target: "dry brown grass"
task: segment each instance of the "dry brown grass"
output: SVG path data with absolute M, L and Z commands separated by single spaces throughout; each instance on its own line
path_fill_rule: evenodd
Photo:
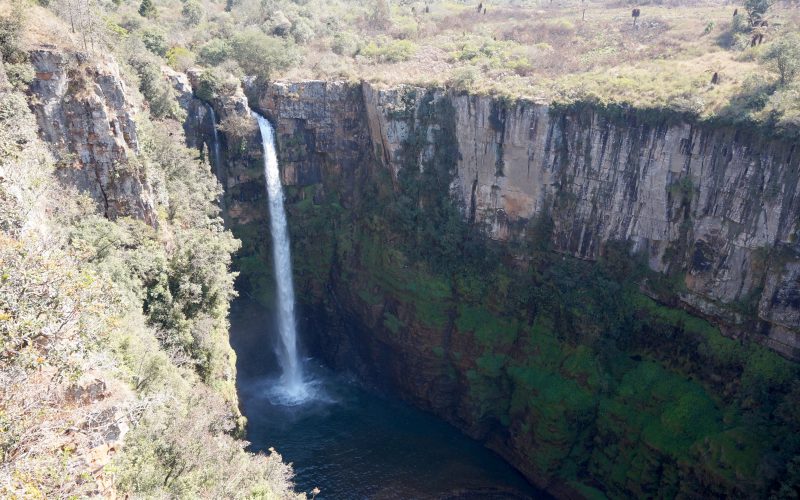
M 543 100 L 570 100 L 582 95 L 608 102 L 621 100 L 647 107 L 669 106 L 690 98 L 695 109 L 709 116 L 724 108 L 749 74 L 767 71 L 754 62 L 755 56 L 731 50 L 723 44 L 736 5 L 720 1 L 668 1 L 660 5 L 641 5 L 642 14 L 634 28 L 629 1 L 604 1 L 586 2 L 585 17 L 582 1 L 571 0 L 558 2 L 533 2 L 528 6 L 494 6 L 487 2 L 487 14 L 478 14 L 474 6 L 447 2 L 433 3 L 430 14 L 413 16 L 420 28 L 412 39 L 420 48 L 410 60 L 391 64 L 341 57 L 324 50 L 310 55 L 303 67 L 291 71 L 285 77 L 328 78 L 336 75 L 391 84 L 396 83 L 444 84 L 464 68 L 472 68 L 478 76 L 472 91 Z M 771 26 L 767 40 L 789 26 L 800 24 L 798 8 L 778 3 L 770 12 Z M 397 6 L 393 12 L 396 24 L 412 14 Z M 720 73 L 720 85 L 710 86 L 713 72 Z
M 633 98 L 633 102 L 662 107 L 697 89 L 716 70 L 724 82 L 695 100 L 703 103 L 703 112 L 711 113 L 723 105 L 718 102 L 736 93 L 737 86 L 749 72 L 767 70 L 752 63 L 754 56 L 729 49 L 725 34 L 729 29 L 734 9 L 742 6 L 722 0 L 659 0 L 658 6 L 646 0 L 636 2 L 642 13 L 634 28 L 630 0 L 531 0 L 524 2 L 485 2 L 486 14 L 476 12 L 477 0 L 468 4 L 447 0 L 431 0 L 427 14 L 424 2 L 408 3 L 392 2 L 391 24 L 376 22 L 369 5 L 349 0 L 308 0 L 302 3 L 278 2 L 281 10 L 294 19 L 304 16 L 317 24 L 317 36 L 304 46 L 301 62 L 276 77 L 289 79 L 308 78 L 367 80 L 375 82 L 443 85 L 466 71 L 477 75 L 470 90 L 557 101 L 588 94 L 606 101 Z M 212 37 L 224 38 L 244 26 L 268 26 L 273 13 L 257 0 L 242 0 L 231 14 L 224 12 L 221 1 L 199 0 L 206 10 L 206 22 L 191 30 L 181 17 L 181 0 L 158 0 L 159 18 L 152 22 L 144 20 L 136 13 L 137 2 L 124 2 L 110 17 L 119 25 L 159 30 L 166 34 L 168 45 L 197 50 Z M 407 59 L 388 63 L 385 58 L 348 53 L 340 55 L 333 52 L 335 37 L 343 31 L 362 49 L 398 40 L 411 41 L 417 48 Z M 768 41 L 789 26 L 800 26 L 800 11 L 794 2 L 778 2 L 769 13 Z M 62 23 L 39 7 L 33 16 L 45 20 L 32 28 L 29 38 L 43 44 L 57 32 L 63 43 L 75 44 Z M 336 29 L 327 30 L 331 18 Z
M 24 32 L 23 42 L 28 49 L 43 46 L 52 46 L 60 49 L 79 50 L 81 46 L 78 36 L 70 32 L 69 26 L 61 19 L 56 16 L 52 11 L 43 7 L 28 3 L 25 8 L 25 14 L 26 28 Z M 0 7 L 11 11 L 11 6 L 9 0 L 0 0 Z

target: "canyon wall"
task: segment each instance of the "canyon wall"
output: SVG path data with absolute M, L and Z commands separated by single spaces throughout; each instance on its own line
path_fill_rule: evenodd
M 198 211 L 193 221 L 189 215 L 179 214 L 191 220 L 177 221 L 176 210 L 187 200 L 177 198 L 172 190 L 177 190 L 175 178 L 191 184 L 180 196 L 204 189 L 213 193 L 217 187 L 193 151 L 184 149 L 182 131 L 171 122 L 152 123 L 145 102 L 136 89 L 128 86 L 121 66 L 112 56 L 81 52 L 43 44 L 30 49 L 29 55 L 35 74 L 30 86 L 29 105 L 35 115 L 39 134 L 56 158 L 55 175 L 63 186 L 86 196 L 95 203 L 99 213 L 111 220 L 128 217 L 142 221 L 157 231 L 147 234 L 154 239 L 168 233 L 170 242 L 163 251 L 173 259 L 183 251 L 175 225 L 182 224 L 181 229 L 194 229 L 194 224 L 205 224 L 204 217 L 217 224 L 214 201 L 199 196 L 191 202 Z M 203 326 L 214 330 L 195 343 L 207 366 L 202 376 L 225 397 L 237 419 L 241 416 L 235 391 L 235 356 L 227 340 L 227 316 L 228 297 L 220 294 L 221 310 L 205 311 L 198 309 L 194 313 L 215 316 Z M 206 104 L 194 97 L 188 77 L 164 67 L 162 76 L 176 89 L 176 97 L 187 114 L 184 126 L 188 145 L 199 149 L 211 134 Z M 206 275 L 217 278 L 228 278 L 227 261 L 236 246 L 231 244 L 231 249 L 216 254 L 211 262 L 219 265 Z M 161 279 L 170 279 L 179 272 L 170 268 L 167 259 L 158 262 Z M 208 242 L 218 237 L 227 244 L 230 235 L 209 227 Z M 153 285 L 152 276 L 145 273 L 131 278 L 144 287 Z M 174 301 L 179 287 L 172 286 L 169 300 Z M 175 163 L 192 175 L 179 176 Z M 151 296 L 141 305 L 146 313 Z M 157 154 L 172 155 L 168 158 L 154 158 Z M 208 213 L 198 212 L 208 203 Z
M 151 225 L 156 225 L 153 194 L 145 167 L 137 158 L 139 147 L 136 119 L 137 110 L 132 102 L 116 62 L 110 59 L 102 61 L 90 60 L 85 54 L 68 52 L 45 46 L 31 51 L 31 62 L 36 72 L 30 91 L 36 96 L 32 107 L 36 116 L 42 138 L 53 145 L 58 155 L 58 175 L 67 184 L 72 185 L 91 196 L 108 218 L 131 216 L 144 220 Z
M 369 84 L 310 81 L 247 87 L 249 105 L 273 121 L 286 195 L 302 341 L 312 354 L 445 419 L 499 453 L 534 482 L 560 496 L 703 495 L 762 495 L 776 486 L 797 449 L 791 437 L 800 425 L 789 410 L 800 394 L 791 387 L 798 367 L 785 359 L 798 357 L 797 157 L 794 145 L 741 129 L 684 122 L 666 114 L 579 107 L 565 109 L 409 86 L 385 89 Z M 238 257 L 239 291 L 271 307 L 274 299 L 266 200 L 257 134 L 226 139 L 226 223 L 244 243 Z
M 325 175 L 344 176 L 341 185 L 353 190 L 359 169 L 387 168 L 395 181 L 401 168 L 418 168 L 433 152 L 433 143 L 426 144 L 418 158 L 407 158 L 404 148 L 412 133 L 430 139 L 443 120 L 451 121 L 457 142 L 457 173 L 450 190 L 468 219 L 485 223 L 491 237 L 501 240 L 525 238 L 527 223 L 543 213 L 553 218 L 552 241 L 556 250 L 584 259 L 597 259 L 607 241 L 629 241 L 633 251 L 646 254 L 650 268 L 660 273 L 681 275 L 683 286 L 678 295 L 684 306 L 715 321 L 731 336 L 751 335 L 787 357 L 800 357 L 800 244 L 797 239 L 800 221 L 800 153 L 794 143 L 766 138 L 748 130 L 686 123 L 630 114 L 616 118 L 592 108 L 559 110 L 540 105 L 406 87 L 388 89 L 311 81 L 272 84 L 257 96 L 258 106 L 277 123 L 285 183 L 302 186 L 320 182 Z M 419 109 L 446 100 L 452 116 L 425 118 Z

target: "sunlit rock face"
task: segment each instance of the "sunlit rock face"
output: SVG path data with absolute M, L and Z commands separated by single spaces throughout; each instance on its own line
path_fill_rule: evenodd
M 742 128 L 694 124 L 668 117 L 629 116 L 613 117 L 589 107 L 563 110 L 528 102 L 511 103 L 487 96 L 474 96 L 407 86 L 390 88 L 334 82 L 308 81 L 271 84 L 255 91 L 252 99 L 276 124 L 285 183 L 303 186 L 321 182 L 327 176 L 340 176 L 345 190 L 356 190 L 358 178 L 376 168 L 387 169 L 394 183 L 401 168 L 419 168 L 431 156 L 434 144 L 428 143 L 415 159 L 408 159 L 404 149 L 409 140 L 430 139 L 443 125 L 454 128 L 456 173 L 450 190 L 466 217 L 483 224 L 490 237 L 501 241 L 525 237 L 527 222 L 547 213 L 555 223 L 551 236 L 555 249 L 585 259 L 597 259 L 606 241 L 628 241 L 633 251 L 644 252 L 653 271 L 685 273 L 686 292 L 679 297 L 684 306 L 716 321 L 731 335 L 758 333 L 765 344 L 791 358 L 800 355 L 800 301 L 798 225 L 800 220 L 799 174 L 800 156 L 791 142 L 768 138 Z M 447 101 L 448 116 L 430 116 L 425 110 L 440 101 Z M 757 322 L 748 321 L 738 311 L 757 311 Z
M 767 344 L 789 356 L 797 356 L 799 344 L 796 333 L 800 323 L 789 319 L 786 309 L 799 289 L 795 267 L 798 257 L 797 233 L 800 210 L 797 173 L 800 157 L 791 143 L 765 139 L 747 131 L 676 123 L 647 124 L 635 119 L 617 123 L 593 111 L 563 112 L 525 104 L 505 106 L 486 98 L 452 97 L 461 158 L 457 167 L 462 197 L 477 206 L 477 217 L 489 221 L 493 237 L 504 239 L 515 236 L 514 223 L 547 211 L 554 219 L 553 241 L 557 249 L 582 258 L 596 259 L 607 240 L 630 241 L 633 250 L 645 252 L 653 271 L 686 271 L 687 294 L 681 299 L 705 315 L 725 317 L 735 323 L 737 319 L 724 305 L 739 302 L 758 307 L 760 318 L 769 324 Z
M 32 101 L 42 137 L 53 145 L 59 157 L 59 175 L 62 180 L 89 194 L 108 217 L 134 216 L 155 226 L 156 218 L 153 207 L 153 197 L 145 167 L 137 158 L 139 147 L 135 120 L 136 111 L 115 61 L 110 58 L 99 61 L 78 53 L 74 54 L 44 47 L 31 51 L 31 60 L 36 73 L 30 91 L 36 96 Z

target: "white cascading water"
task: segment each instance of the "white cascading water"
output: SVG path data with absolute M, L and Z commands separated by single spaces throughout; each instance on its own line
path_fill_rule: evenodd
M 215 113 L 213 107 L 207 103 L 207 107 L 209 111 L 212 124 L 213 136 L 212 152 L 213 162 L 213 166 L 218 172 L 221 171 L 221 160 L 220 143 L 218 133 Z
M 284 207 L 282 186 L 274 144 L 273 129 L 267 119 L 253 112 L 254 116 L 258 122 L 262 138 L 264 157 L 264 165 L 269 202 L 274 264 L 277 286 L 277 302 L 280 343 L 277 350 L 279 362 L 283 371 L 276 394 L 281 403 L 288 404 L 299 404 L 310 397 L 309 389 L 304 381 L 303 368 L 298 357 L 296 321 L 294 311 L 294 295 L 291 264 L 290 244 Z

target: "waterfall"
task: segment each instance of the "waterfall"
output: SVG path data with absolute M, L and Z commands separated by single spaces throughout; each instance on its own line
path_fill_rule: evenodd
M 215 113 L 213 108 L 210 104 L 206 104 L 207 108 L 209 112 L 212 124 L 213 135 L 212 152 L 211 150 L 212 156 L 213 166 L 216 172 L 222 172 L 222 165 L 220 148 L 220 144 Z
M 309 391 L 303 379 L 303 371 L 298 357 L 296 324 L 294 310 L 294 294 L 292 276 L 290 246 L 283 200 L 283 192 L 274 143 L 273 130 L 267 119 L 253 112 L 253 116 L 257 119 L 261 132 L 264 156 L 264 166 L 269 203 L 270 221 L 273 246 L 274 267 L 277 285 L 277 306 L 280 343 L 277 349 L 278 359 L 283 371 L 278 389 L 283 402 L 289 404 L 298 404 L 309 397 Z

